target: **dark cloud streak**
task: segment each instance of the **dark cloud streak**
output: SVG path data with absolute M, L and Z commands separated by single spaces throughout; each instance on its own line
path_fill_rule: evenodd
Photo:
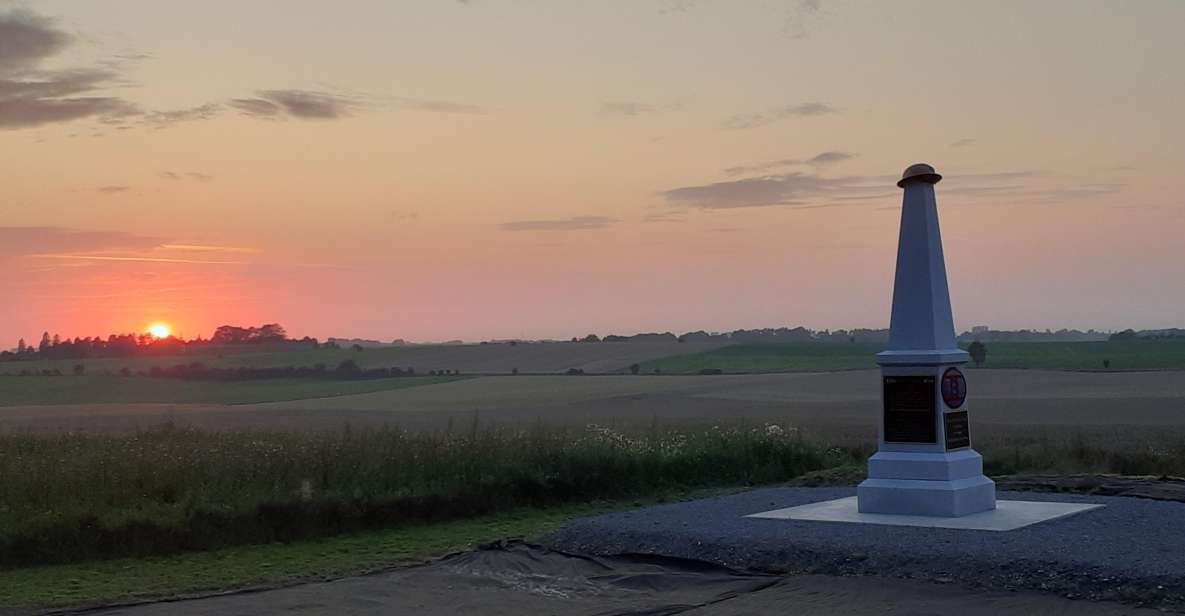
M 516 221 L 499 224 L 499 229 L 507 231 L 555 230 L 560 231 L 594 229 L 604 228 L 616 223 L 617 219 L 601 216 L 579 216 L 566 219 L 534 220 Z
M 817 102 L 809 102 L 798 104 L 788 105 L 765 112 L 733 115 L 724 122 L 723 127 L 730 130 L 744 130 L 764 126 L 785 119 L 793 117 L 813 117 L 838 113 L 838 109 L 825 103 Z
M 740 175 L 752 173 L 762 173 L 786 167 L 800 165 L 807 165 L 817 167 L 821 167 L 835 164 L 856 158 L 857 154 L 841 151 L 825 151 L 813 157 L 805 159 L 783 159 L 759 163 L 754 165 L 736 166 L 724 169 L 725 175 Z

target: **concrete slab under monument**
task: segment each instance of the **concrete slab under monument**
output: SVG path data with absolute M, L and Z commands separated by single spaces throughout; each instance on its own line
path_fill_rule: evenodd
M 752 514 L 743 517 L 751 518 L 903 526 L 992 531 L 1008 531 L 1104 507 L 1098 504 L 1001 500 L 995 502 L 995 509 L 954 517 L 947 517 L 893 514 L 860 513 L 856 496 Z

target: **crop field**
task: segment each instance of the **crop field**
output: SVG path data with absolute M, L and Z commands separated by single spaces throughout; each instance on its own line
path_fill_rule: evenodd
M 990 368 L 1073 370 L 1185 370 L 1185 340 L 1131 340 L 1084 342 L 1031 342 L 987 343 L 988 353 L 983 367 Z M 656 369 L 665 374 L 694 374 L 704 370 L 716 369 L 728 373 L 767 372 L 806 370 L 842 370 L 875 367 L 874 354 L 882 349 L 880 345 L 795 343 L 791 344 L 758 344 L 736 345 L 652 360 L 642 363 L 642 372 L 652 373 Z
M 292 386 L 317 387 L 317 394 L 330 395 L 324 387 L 361 388 L 330 397 L 298 398 L 292 389 L 267 381 L 243 383 L 198 383 L 149 378 L 111 379 L 111 385 L 196 388 L 190 403 L 169 397 L 175 392 L 156 391 L 155 402 L 148 401 L 144 392 L 136 392 L 142 402 L 81 402 L 65 393 L 77 377 L 11 377 L 0 380 L 43 383 L 37 403 L 8 403 L 0 408 L 0 430 L 77 430 L 119 432 L 146 428 L 166 422 L 215 430 L 254 429 L 339 429 L 343 424 L 366 425 L 392 424 L 411 429 L 438 430 L 479 417 L 483 423 L 584 425 L 662 422 L 712 422 L 739 419 L 784 422 L 832 436 L 850 431 L 853 438 L 870 439 L 879 405 L 878 374 L 874 369 L 849 371 L 703 376 L 606 375 L 602 376 L 489 376 L 439 382 L 430 377 L 398 378 L 370 381 L 301 381 Z M 1185 371 L 1101 372 L 978 369 L 969 371 L 970 408 L 976 427 L 1012 426 L 1022 430 L 1046 425 L 1075 431 L 1096 425 L 1185 426 Z M 223 391 L 240 386 L 263 401 L 249 404 L 244 392 Z M 133 393 L 114 391 L 111 396 L 131 397 Z M 53 395 L 65 404 L 48 403 Z
M 407 377 L 361 380 L 299 379 L 265 379 L 245 381 L 205 381 L 142 377 L 97 376 L 13 377 L 0 377 L 0 406 L 123 403 L 178 403 L 248 404 L 274 401 L 314 399 L 405 388 L 451 381 L 458 377 Z

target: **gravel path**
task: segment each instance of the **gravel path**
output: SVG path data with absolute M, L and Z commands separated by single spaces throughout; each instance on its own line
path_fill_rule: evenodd
M 548 546 L 572 552 L 604 555 L 642 553 L 708 561 L 736 568 L 780 573 L 857 574 L 951 582 L 987 590 L 1038 589 L 1075 597 L 1112 600 L 1185 611 L 1185 503 L 1161 502 L 1133 498 L 1001 492 L 1000 499 L 1102 503 L 1104 508 L 1008 532 L 975 531 L 742 518 L 748 514 L 854 495 L 853 488 L 773 488 L 576 520 L 545 540 Z

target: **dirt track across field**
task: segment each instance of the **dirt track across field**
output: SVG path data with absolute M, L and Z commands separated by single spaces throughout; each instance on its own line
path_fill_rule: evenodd
M 795 425 L 866 433 L 875 422 L 879 401 L 877 371 L 707 376 L 499 376 L 358 395 L 249 405 L 134 404 L 0 407 L 0 429 L 118 431 L 150 427 L 167 421 L 209 429 L 261 428 L 266 429 L 338 428 L 344 424 L 392 423 L 411 428 L 440 428 L 450 423 L 464 425 L 477 416 L 481 422 L 535 422 L 570 424 L 664 421 L 723 421 L 732 419 L 789 422 Z M 1107 373 L 969 369 L 970 405 L 977 426 L 1098 428 L 1113 425 L 1185 427 L 1185 371 Z

